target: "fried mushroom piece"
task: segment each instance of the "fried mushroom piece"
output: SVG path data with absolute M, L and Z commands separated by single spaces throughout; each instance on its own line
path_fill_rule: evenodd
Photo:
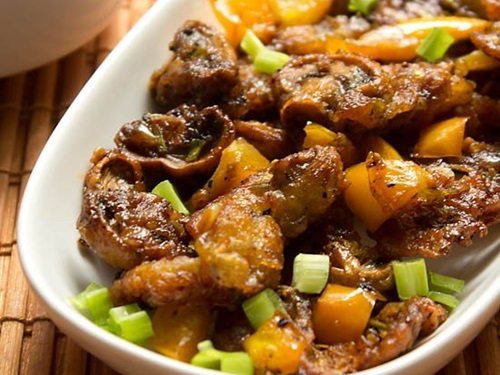
M 86 245 L 107 263 L 118 268 L 129 269 L 147 259 L 171 258 L 181 254 L 193 253 L 186 245 L 187 237 L 182 216 L 172 209 L 168 202 L 152 194 L 145 192 L 142 169 L 139 162 L 116 150 L 108 151 L 99 149 L 94 152 L 92 160 L 93 165 L 85 177 L 84 192 L 81 211 L 77 224 L 82 239 Z
M 151 84 L 157 102 L 169 109 L 176 107 L 183 103 L 194 104 L 202 107 L 213 104 L 223 95 L 229 92 L 237 82 L 238 71 L 236 54 L 222 33 L 199 21 L 187 21 L 176 33 L 170 45 L 170 49 L 174 55 L 173 59 L 163 68 L 155 72 L 151 80 Z
M 273 115 L 277 113 L 276 104 L 276 99 L 273 91 L 272 82 L 272 76 L 256 72 L 252 63 L 244 60 L 239 62 L 238 82 L 224 99 L 221 106 L 225 113 L 232 119 L 265 119 L 271 117 L 277 117 Z
M 476 33 L 471 36 L 471 41 L 475 46 L 486 54 L 500 61 L 500 22 L 497 22 L 492 25 L 491 29 L 486 32 Z
M 212 280 L 221 287 L 238 289 L 242 295 L 251 295 L 267 287 L 276 287 L 280 279 L 283 265 L 283 237 L 294 238 L 306 230 L 308 225 L 318 219 L 328 208 L 338 195 L 342 172 L 342 164 L 339 156 L 332 147 L 316 147 L 273 162 L 267 169 L 251 176 L 242 186 L 215 200 L 201 210 L 193 214 L 188 225 L 188 230 L 195 240 L 195 248 L 202 261 L 201 271 L 204 277 Z
M 175 280 L 169 276 L 177 268 L 167 259 L 145 263 L 125 273 L 113 284 L 111 291 L 115 302 L 120 304 L 143 300 L 152 306 L 172 304 L 180 305 L 207 301 L 213 305 L 226 305 L 243 296 L 250 296 L 267 287 L 273 288 L 278 285 L 283 265 L 283 237 L 292 237 L 305 230 L 308 224 L 316 220 L 324 213 L 339 194 L 339 185 L 342 174 L 342 165 L 339 156 L 332 147 L 315 147 L 272 163 L 269 168 L 253 175 L 241 186 L 222 196 L 191 216 L 187 229 L 194 239 L 194 247 L 199 256 L 189 283 L 178 289 L 175 285 L 163 287 L 161 282 L 151 284 L 150 280 L 163 280 L 162 271 L 167 270 L 166 280 Z M 168 292 L 173 289 L 184 292 L 172 295 Z M 198 289 L 195 293 L 192 288 Z
M 292 143 L 289 139 L 287 133 L 284 129 L 276 127 L 272 123 L 255 121 L 244 121 L 236 120 L 235 123 L 236 135 L 244 138 L 255 147 L 257 148 L 262 155 L 271 160 L 285 157 L 295 151 Z
M 129 269 L 139 265 L 142 261 L 164 258 L 172 258 L 184 254 L 194 254 L 187 244 L 189 239 L 184 227 L 185 223 L 183 216 L 175 211 L 167 201 L 153 194 L 144 192 L 116 190 L 87 190 L 84 194 L 81 213 L 77 223 L 77 227 L 83 240 L 96 254 L 113 267 L 124 269 Z
M 445 13 L 441 5 L 441 0 L 413 0 L 409 1 L 401 0 L 379 0 L 374 10 L 370 14 L 370 19 L 377 25 L 388 25 L 395 24 L 402 21 L 415 18 L 432 17 L 444 15 Z
M 316 247 L 321 249 L 321 252 L 329 256 L 331 265 L 329 278 L 331 282 L 353 287 L 357 287 L 361 285 L 372 287 L 381 292 L 394 289 L 394 281 L 392 267 L 389 262 L 384 262 L 376 248 L 363 245 L 359 234 L 354 230 L 353 217 L 348 208 L 343 204 L 336 203 L 318 227 L 311 231 L 313 236 L 312 240 Z
M 349 134 L 358 134 L 370 131 L 385 132 L 392 129 L 402 127 L 423 126 L 432 122 L 438 116 L 461 104 L 468 103 L 471 99 L 473 84 L 451 72 L 453 65 L 447 64 L 409 63 L 382 65 L 365 57 L 350 54 L 328 55 L 317 54 L 295 57 L 275 75 L 275 89 L 279 97 L 281 121 L 297 142 L 301 142 L 303 135 L 303 128 L 309 120 L 329 127 L 335 131 L 343 131 Z
M 98 147 L 94 152 L 91 158 L 92 166 L 86 174 L 84 182 L 84 190 L 120 190 L 127 191 L 132 190 L 139 191 L 145 191 L 143 171 L 140 163 L 127 155 L 115 150 L 107 150 Z
M 391 259 L 408 256 L 438 257 L 447 254 L 454 243 L 466 246 L 471 245 L 474 234 L 483 237 L 488 233 L 488 226 L 500 222 L 500 155 L 498 149 L 488 149 L 466 156 L 452 164 L 441 163 L 436 167 L 454 170 L 457 174 L 464 174 L 461 178 L 445 181 L 439 186 L 430 189 L 417 197 L 399 211 L 378 230 L 373 235 L 377 241 L 380 254 Z M 435 166 L 431 166 L 427 169 L 432 173 Z
M 215 168 L 220 158 L 223 149 L 233 141 L 235 136 L 234 124 L 217 106 L 207 107 L 199 111 L 195 106 L 182 105 L 164 114 L 145 114 L 142 120 L 124 124 L 115 137 L 115 143 L 121 151 L 139 162 L 145 170 L 166 172 L 168 176 L 183 177 L 191 175 L 206 175 L 211 173 Z
M 370 24 L 366 19 L 360 16 L 353 16 L 339 15 L 334 17 L 326 16 L 322 21 L 317 24 L 311 25 L 302 25 L 285 27 L 280 29 L 275 38 L 271 43 L 272 47 L 288 54 L 301 55 L 325 52 L 325 43 L 327 38 L 331 37 L 343 39 L 350 38 L 356 38 L 370 29 Z
M 411 349 L 419 337 L 427 336 L 439 327 L 447 318 L 447 312 L 443 307 L 424 297 L 413 297 L 408 300 L 398 303 L 388 303 L 375 318 L 377 322 L 377 328 L 371 327 L 366 330 L 362 337 L 355 341 L 328 346 L 324 345 L 312 345 L 306 354 L 302 357 L 299 372 L 311 375 L 330 374 L 343 374 L 350 373 L 373 367 L 395 358 Z

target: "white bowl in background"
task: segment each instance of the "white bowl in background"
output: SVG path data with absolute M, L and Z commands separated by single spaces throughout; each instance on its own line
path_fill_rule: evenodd
M 6 76 L 37 67 L 56 59 L 68 53 L 82 45 L 100 32 L 109 22 L 114 12 L 118 7 L 120 0 L 2 0 L 0 4 L 0 49 L 1 53 L 0 64 L 0 77 Z
M 67 304 L 67 299 L 81 291 L 89 282 L 94 281 L 109 285 L 116 273 L 94 256 L 86 256 L 78 251 L 76 242 L 78 238 L 75 223 L 80 210 L 83 177 L 89 165 L 88 161 L 93 149 L 99 146 L 111 147 L 114 134 L 123 123 L 139 117 L 152 106 L 148 89 L 148 81 L 151 73 L 165 62 L 169 55 L 167 46 L 177 28 L 187 19 L 198 19 L 216 23 L 207 0 L 171 0 L 158 2 L 114 50 L 83 89 L 51 136 L 32 173 L 22 202 L 18 224 L 18 239 L 22 265 L 32 287 L 47 308 L 50 317 L 60 329 L 85 349 L 122 373 L 171 374 L 206 374 L 215 372 L 194 367 L 171 359 L 123 340 L 97 327 Z M 500 279 L 499 228 L 492 228 L 490 235 L 469 248 L 455 250 L 449 257 L 430 262 L 431 269 L 466 279 L 467 285 L 460 297 L 462 302 L 445 324 L 408 354 L 375 368 L 363 371 L 364 375 L 431 374 L 447 363 L 474 338 L 500 306 Z

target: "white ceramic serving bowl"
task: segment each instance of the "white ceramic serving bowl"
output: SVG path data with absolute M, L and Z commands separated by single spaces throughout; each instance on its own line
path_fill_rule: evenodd
M 158 2 L 110 55 L 81 92 L 57 127 L 44 149 L 30 178 L 21 207 L 18 225 L 18 238 L 22 265 L 30 283 L 47 308 L 50 317 L 60 329 L 84 348 L 122 373 L 169 374 L 204 374 L 213 372 L 181 363 L 125 341 L 97 327 L 68 305 L 67 298 L 76 294 L 93 280 L 109 286 L 115 272 L 95 257 L 79 253 L 76 243 L 78 235 L 74 225 L 80 210 L 82 182 L 92 150 L 99 146 L 112 146 L 113 136 L 122 123 L 137 118 L 152 106 L 147 86 L 151 72 L 163 64 L 169 56 L 167 45 L 176 29 L 187 19 L 199 19 L 216 24 L 207 0 L 172 0 Z M 467 279 L 467 286 L 460 297 L 462 302 L 446 323 L 431 337 L 425 340 L 409 353 L 384 365 L 365 371 L 364 375 L 385 374 L 429 374 L 438 370 L 468 344 L 498 309 L 500 305 L 500 277 L 499 228 L 491 231 L 488 238 L 478 241 L 473 247 L 455 250 L 451 256 L 431 263 L 431 269 Z
M 56 59 L 70 52 L 88 41 L 106 26 L 114 12 L 118 7 L 120 0 L 2 0 L 0 4 L 0 67 L 0 77 L 6 76 L 40 66 L 48 62 Z

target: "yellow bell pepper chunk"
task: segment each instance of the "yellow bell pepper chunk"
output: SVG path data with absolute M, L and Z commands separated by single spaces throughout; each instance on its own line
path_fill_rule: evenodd
M 350 167 L 346 171 L 346 180 L 348 181 L 349 185 L 344 192 L 344 198 L 348 206 L 355 216 L 363 222 L 369 231 L 374 232 L 391 216 L 391 213 L 385 210 L 374 197 L 370 189 L 367 169 L 365 163 L 363 162 Z
M 304 149 L 310 148 L 316 145 L 325 146 L 331 145 L 335 142 L 336 138 L 336 133 L 325 127 L 315 123 L 307 124 L 304 130 L 306 134 L 303 144 Z
M 212 198 L 216 197 L 227 192 L 238 185 L 248 177 L 258 171 L 266 168 L 269 164 L 269 160 L 264 157 L 257 149 L 243 138 L 237 138 L 225 149 L 223 150 L 219 164 L 207 185 L 209 191 Z
M 191 358 L 197 353 L 197 344 L 202 341 L 208 338 L 210 330 L 213 324 L 214 317 L 208 308 L 197 306 L 198 307 L 187 306 L 185 307 L 160 307 L 155 312 L 152 320 L 154 335 L 148 342 L 149 346 L 156 351 L 166 356 L 185 362 L 190 362 Z
M 391 215 L 397 210 L 406 205 L 417 194 L 431 185 L 432 181 L 430 174 L 414 162 L 397 160 L 383 159 L 377 154 L 369 153 L 366 163 L 370 190 L 375 198 L 383 209 Z
M 211 0 L 212 7 L 217 18 L 225 29 L 227 38 L 234 47 L 238 46 L 248 27 L 265 43 L 269 42 L 275 29 L 275 25 L 278 23 L 279 19 L 274 13 L 268 0 Z
M 277 14 L 283 26 L 289 26 L 311 24 L 319 22 L 328 12 L 334 0 L 270 0 L 271 6 L 276 14 Z
M 370 136 L 365 139 L 363 146 L 367 152 L 372 151 L 377 153 L 386 159 L 403 160 L 402 156 L 398 152 L 395 148 L 382 138 L 378 136 Z
M 331 345 L 338 343 L 354 340 L 360 337 L 367 325 L 371 315 L 375 300 L 371 294 L 359 288 L 353 288 L 344 286 L 337 284 L 328 284 L 320 297 L 314 306 L 312 318 L 315 335 L 318 342 Z
M 245 340 L 244 344 L 244 348 L 251 358 L 256 368 L 264 369 L 263 368 L 283 374 L 291 374 L 296 373 L 300 360 L 302 354 L 308 343 L 306 339 L 300 330 L 291 319 L 283 313 L 278 311 L 273 318 L 261 325 L 257 331 Z
M 353 165 L 358 158 L 358 154 L 357 150 L 345 134 L 338 132 L 334 132 L 325 127 L 315 123 L 309 123 L 304 129 L 306 134 L 304 139 L 302 148 L 307 149 L 317 145 L 324 146 L 335 146 L 342 158 L 342 160 L 345 166 Z
M 466 123 L 468 119 L 467 117 L 456 117 L 432 125 L 422 130 L 414 150 L 415 157 L 428 158 L 453 157 L 457 157 L 461 155 Z

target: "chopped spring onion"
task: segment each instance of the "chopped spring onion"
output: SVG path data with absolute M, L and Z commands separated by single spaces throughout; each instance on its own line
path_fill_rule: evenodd
M 185 159 L 186 162 L 191 162 L 197 160 L 203 148 L 206 143 L 206 141 L 202 140 L 193 140 L 195 141 L 191 142 L 190 148 L 188 154 Z
M 209 339 L 198 343 L 198 348 L 199 352 L 192 358 L 191 363 L 196 366 L 210 369 L 219 370 L 226 373 L 244 375 L 253 375 L 254 371 L 253 362 L 247 353 L 243 352 L 226 352 L 214 349 L 212 342 Z
M 218 370 L 220 369 L 221 363 L 222 352 L 218 350 L 211 348 L 213 349 L 208 349 L 201 351 L 194 356 L 191 360 L 191 364 L 199 367 L 211 369 Z
M 108 312 L 112 307 L 108 289 L 96 283 L 90 283 L 85 290 L 76 296 L 70 299 L 70 303 L 83 315 L 92 320 L 95 324 L 103 326 L 106 322 L 108 316 Z
M 463 290 L 465 282 L 463 280 L 448 276 L 432 272 L 429 272 L 429 287 L 431 291 L 433 291 L 450 294 L 454 294 L 459 293 Z
M 263 44 L 253 32 L 249 28 L 245 34 L 240 45 L 241 48 L 250 56 L 253 61 L 255 70 L 258 72 L 268 74 L 272 74 L 283 67 L 289 60 L 290 56 L 286 54 L 268 49 Z
M 404 300 L 416 295 L 423 296 L 427 296 L 429 292 L 428 281 L 426 266 L 424 259 L 414 259 L 416 260 L 402 261 L 396 261 L 392 262 L 393 272 L 394 272 L 395 282 L 399 298 Z
M 231 353 L 224 353 L 224 354 L 221 360 L 220 371 L 224 373 L 236 374 L 241 375 L 252 375 L 254 372 L 254 368 L 253 363 L 250 357 L 247 353 L 243 352 L 233 352 Z
M 197 344 L 197 348 L 199 352 L 210 349 L 214 349 L 213 342 L 212 344 L 211 340 L 206 340 L 202 341 Z
M 290 59 L 289 55 L 279 52 L 266 49 L 262 49 L 257 55 L 254 60 L 254 67 L 257 72 L 268 74 L 272 74 L 283 67 Z
M 422 57 L 431 62 L 436 61 L 444 57 L 448 49 L 454 42 L 454 38 L 445 30 L 441 28 L 434 28 L 426 38 L 421 43 L 417 50 L 417 54 Z
M 248 299 L 243 302 L 242 306 L 245 313 L 252 326 L 257 329 L 266 321 L 272 318 L 277 310 L 285 311 L 283 304 L 279 296 L 271 289 L 265 289 L 265 290 Z
M 348 6 L 348 10 L 351 12 L 359 12 L 365 15 L 369 15 L 371 12 L 375 7 L 377 3 L 377 0 L 349 0 Z
M 330 267 L 328 255 L 314 254 L 305 254 L 301 253 L 296 256 L 294 260 L 292 286 L 303 293 L 316 294 L 321 293 L 328 280 Z
M 155 194 L 169 201 L 174 209 L 178 212 L 184 214 L 189 214 L 189 212 L 183 203 L 178 194 L 175 188 L 170 181 L 166 180 L 153 187 L 155 188 L 151 191 Z
M 115 333 L 119 336 L 129 341 L 136 343 L 141 343 L 153 335 L 153 330 L 151 321 L 146 311 L 141 310 L 137 304 L 131 304 L 129 305 L 116 307 L 109 310 L 109 317 L 108 321 L 111 331 Z
M 266 48 L 256 35 L 255 35 L 253 31 L 249 29 L 247 29 L 240 44 L 241 49 L 245 52 L 250 56 L 253 61 L 260 51 Z
M 445 306 L 446 307 L 451 310 L 455 309 L 458 305 L 459 304 L 459 300 L 455 297 L 452 295 L 444 293 L 432 291 L 428 294 L 428 298 L 429 298 L 434 301 Z

